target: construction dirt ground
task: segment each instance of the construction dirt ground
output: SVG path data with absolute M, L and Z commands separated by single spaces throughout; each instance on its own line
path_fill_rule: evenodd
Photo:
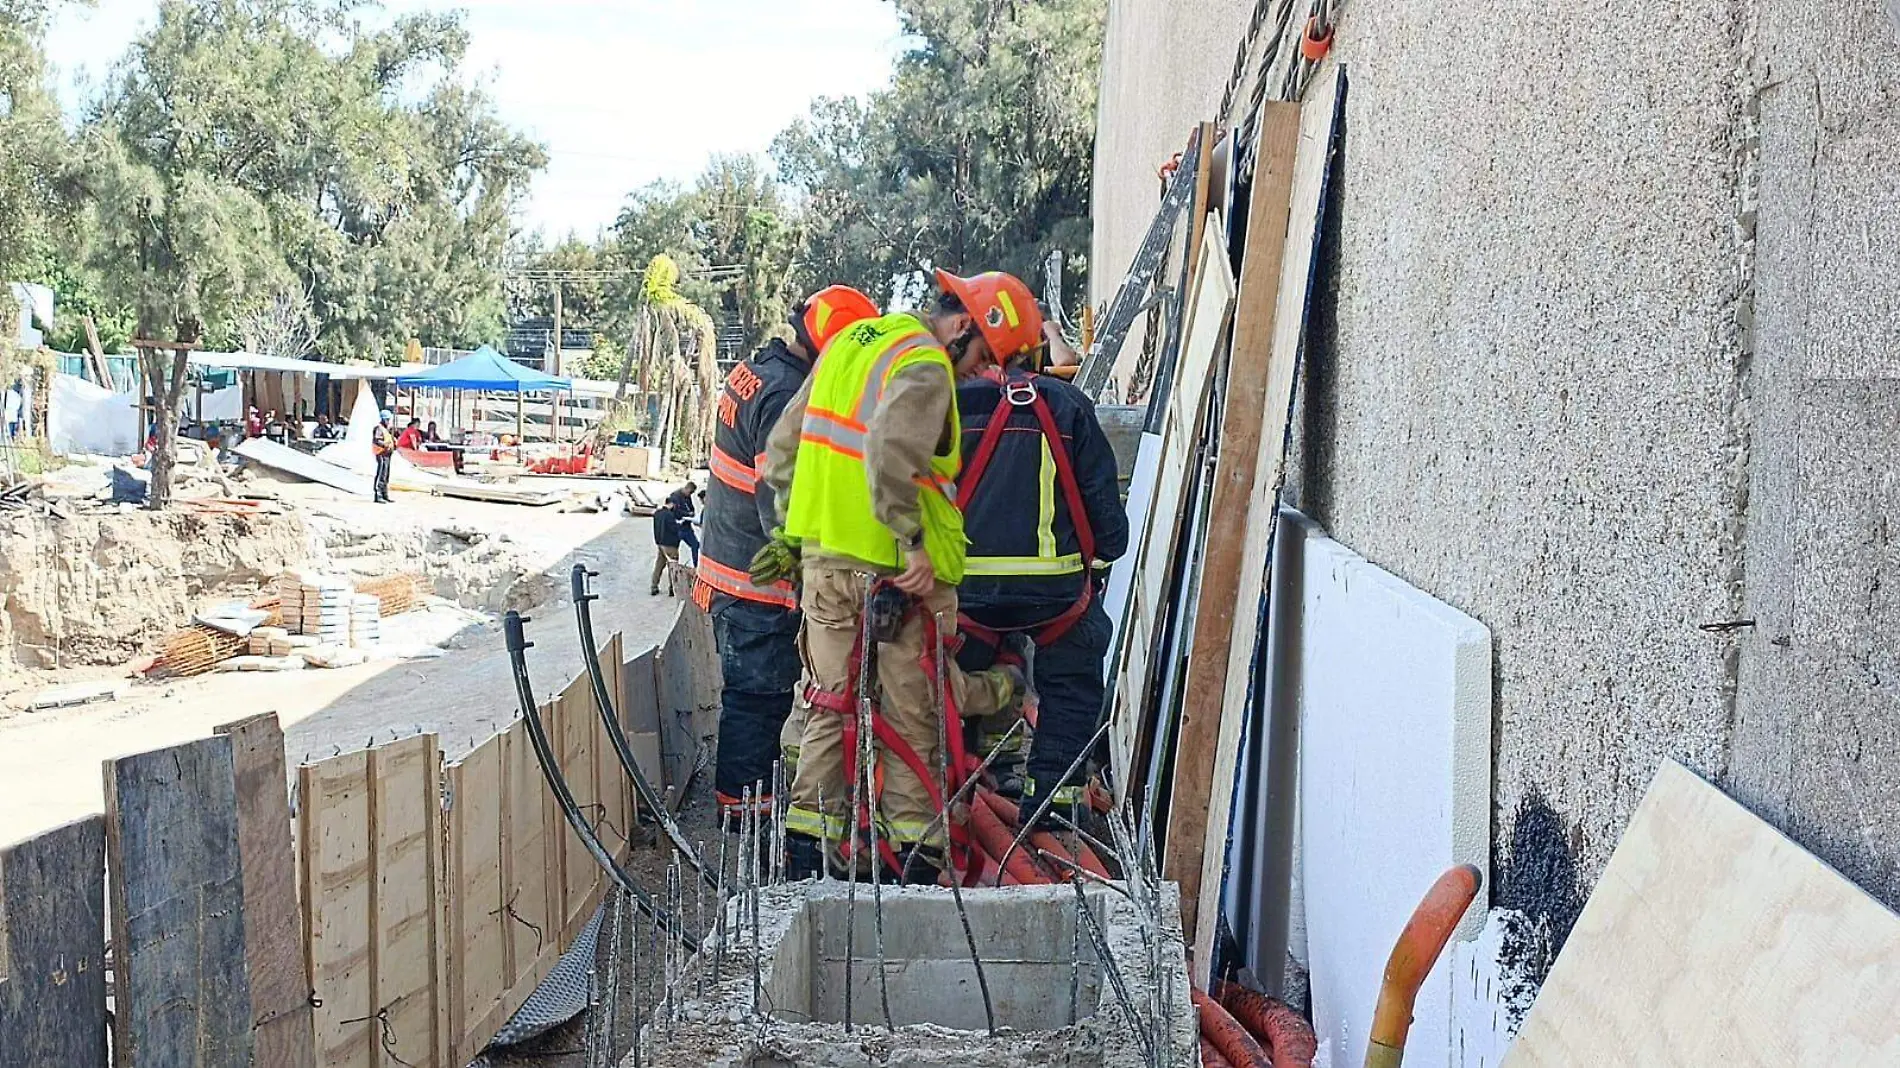
M 14 654 L 0 664 L 0 780 L 9 784 L 7 805 L 0 806 L 0 840 L 14 840 L 101 810 L 101 761 L 202 736 L 214 726 L 252 713 L 274 711 L 285 728 L 289 759 L 356 748 L 391 735 L 436 732 L 450 759 L 517 715 L 497 613 L 510 609 L 549 611 L 550 625 L 536 629 L 537 659 L 549 679 L 580 672 L 579 642 L 568 618 L 566 572 L 577 561 L 599 571 L 596 621 L 602 633 L 623 632 L 630 650 L 661 636 L 679 602 L 646 591 L 655 551 L 645 518 L 397 493 L 393 505 L 376 505 L 315 484 L 264 482 L 285 506 L 282 515 L 236 516 L 120 512 L 0 517 L 0 575 L 8 600 L 0 628 Z M 146 682 L 128 678 L 127 664 L 211 602 L 248 599 L 286 568 L 309 566 L 366 576 L 420 574 L 438 599 L 385 624 L 385 656 L 353 667 L 293 672 L 227 672 Z M 117 680 L 117 699 L 27 712 L 32 696 L 59 684 Z M 548 479 L 586 499 L 598 482 Z

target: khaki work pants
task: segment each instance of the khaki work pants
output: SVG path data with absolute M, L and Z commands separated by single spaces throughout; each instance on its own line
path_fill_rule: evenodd
M 649 590 L 656 592 L 660 590 L 663 580 L 669 596 L 675 592 L 668 564 L 679 562 L 679 546 L 656 545 L 656 557 Z
M 935 614 L 946 639 L 956 632 L 956 588 L 940 583 L 905 620 L 896 641 L 879 645 L 875 662 L 883 718 L 921 757 L 931 788 L 941 790 L 938 750 L 942 711 L 921 660 L 924 649 L 923 613 Z M 855 571 L 808 560 L 803 571 L 801 650 L 807 682 L 824 691 L 847 694 L 856 706 L 849 679 L 855 669 L 851 653 L 861 631 L 861 613 L 870 581 Z M 803 719 L 788 829 L 829 840 L 836 849 L 854 823 L 849 814 L 850 791 L 843 748 L 845 716 L 809 705 L 801 686 L 794 705 L 793 722 Z M 900 758 L 879 744 L 874 748 L 876 779 L 882 783 L 876 801 L 879 836 L 899 848 L 921 842 L 941 847 L 946 836 L 924 781 Z M 965 675 L 946 650 L 942 660 L 963 717 L 999 716 L 1000 685 L 989 673 Z

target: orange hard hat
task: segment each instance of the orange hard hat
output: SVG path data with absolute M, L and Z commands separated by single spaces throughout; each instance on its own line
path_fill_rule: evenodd
M 801 343 L 807 346 L 815 357 L 845 328 L 861 320 L 878 317 L 881 313 L 873 301 L 858 289 L 843 285 L 831 285 L 813 294 L 795 310 L 790 319 Z
M 939 286 L 956 297 L 972 317 L 999 364 L 1043 345 L 1043 317 L 1034 295 L 1020 279 L 1005 272 L 989 272 L 965 278 L 940 270 L 935 273 Z

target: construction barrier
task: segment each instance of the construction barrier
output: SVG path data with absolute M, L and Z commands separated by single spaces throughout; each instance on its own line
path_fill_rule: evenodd
M 448 1068 L 472 1061 L 519 1008 L 590 919 L 606 892 L 604 874 L 573 834 L 547 788 L 521 720 L 446 764 L 436 735 L 426 733 L 297 767 L 294 817 L 286 795 L 282 732 L 268 714 L 223 727 L 211 738 L 105 762 L 106 813 L 0 850 L 0 1035 L 0 1068 L 107 1063 L 105 916 L 112 915 L 114 990 L 110 1062 L 123 1068 L 180 1064 L 270 1068 Z M 707 617 L 683 603 L 664 643 L 627 660 L 618 634 L 600 649 L 602 668 L 642 771 L 675 797 L 699 764 L 716 707 L 717 669 Z M 539 709 L 579 807 L 617 860 L 626 858 L 638 807 L 583 675 Z

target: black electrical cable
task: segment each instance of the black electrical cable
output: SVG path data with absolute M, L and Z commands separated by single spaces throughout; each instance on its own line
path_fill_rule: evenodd
M 693 952 L 699 950 L 699 938 L 687 931 L 651 897 L 611 855 L 583 816 L 556 759 L 535 703 L 524 652 L 533 645 L 525 639 L 523 624 L 528 621 L 515 610 L 504 615 L 504 633 L 518 699 L 533 749 L 544 776 L 570 827 L 609 878 L 635 901 L 641 910 Z
M 640 801 L 654 816 L 675 850 L 689 863 L 709 887 L 717 887 L 717 882 L 708 871 L 665 806 L 661 797 L 642 772 L 618 716 L 617 707 L 606 684 L 591 619 L 591 602 L 599 598 L 589 588 L 589 579 L 599 576 L 577 562 L 572 568 L 570 582 L 582 653 L 598 711 L 609 740 L 625 773 L 632 781 Z

